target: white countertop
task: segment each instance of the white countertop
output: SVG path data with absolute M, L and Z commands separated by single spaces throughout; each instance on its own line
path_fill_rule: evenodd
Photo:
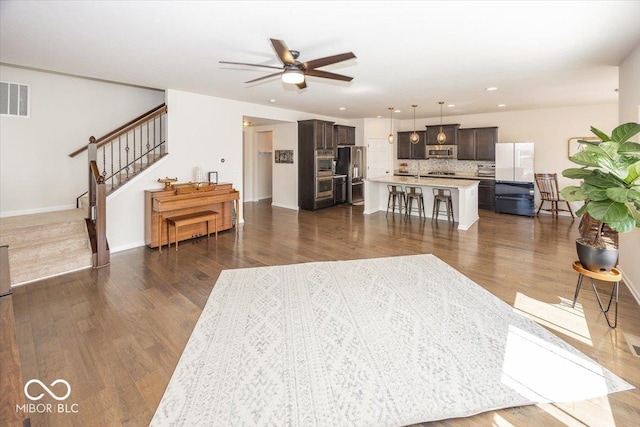
M 445 178 L 440 177 L 436 178 L 419 178 L 407 176 L 382 176 L 370 178 L 367 181 L 391 184 L 427 186 L 434 187 L 454 188 L 463 189 L 479 185 L 479 180 L 475 179 Z

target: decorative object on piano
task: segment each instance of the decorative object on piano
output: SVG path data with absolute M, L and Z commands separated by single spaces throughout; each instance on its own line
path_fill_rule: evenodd
M 582 237 L 576 240 L 578 256 L 583 267 L 596 272 L 609 271 L 617 265 L 618 253 L 618 246 L 605 238 L 606 226 L 619 233 L 628 232 L 640 227 L 640 192 L 637 185 L 640 180 L 640 144 L 628 141 L 640 132 L 640 123 L 626 123 L 615 128 L 610 136 L 591 126 L 591 130 L 601 141 L 579 140 L 584 149 L 569 157 L 571 161 L 583 167 L 566 169 L 561 174 L 568 178 L 582 180 L 579 186 L 569 186 L 561 190 L 561 195 L 568 201 L 584 201 L 584 205 L 575 214 L 579 216 L 587 214 L 597 222 L 595 236 L 591 237 Z
M 175 190 L 176 194 L 182 194 L 198 192 L 203 192 L 216 190 L 217 184 L 206 183 L 200 182 L 190 182 L 188 183 L 179 184 L 175 184 L 171 187 Z
M 216 171 L 211 171 L 209 172 L 208 173 L 208 180 L 209 184 L 218 184 L 218 172 Z M 215 181 L 211 179 L 213 175 L 215 177 Z
M 203 172 L 201 167 L 195 167 L 194 170 L 194 180 L 197 184 L 198 183 L 204 182 L 204 177 Z
M 293 150 L 275 150 L 275 163 L 287 163 L 291 164 L 294 163 L 293 158 Z
M 175 178 L 169 178 L 167 177 L 163 179 L 161 178 L 157 180 L 157 181 L 161 183 L 164 183 L 164 189 L 167 190 L 171 189 L 171 183 L 173 182 L 177 182 L 177 177 Z

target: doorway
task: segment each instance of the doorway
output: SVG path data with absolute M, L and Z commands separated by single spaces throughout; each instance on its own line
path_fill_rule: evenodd
M 273 131 L 261 131 L 257 133 L 257 160 L 256 187 L 256 200 L 258 201 L 266 199 L 271 199 L 273 195 L 272 183 L 273 153 Z

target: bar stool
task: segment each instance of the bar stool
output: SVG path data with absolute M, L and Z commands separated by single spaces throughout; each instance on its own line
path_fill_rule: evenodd
M 402 206 L 404 201 L 405 209 L 406 212 L 406 198 L 405 193 L 401 185 L 387 185 L 389 194 L 388 196 L 387 213 L 387 217 L 388 215 L 390 205 L 392 209 L 392 214 L 395 214 L 396 201 L 398 205 L 399 213 L 402 214 Z
M 573 263 L 573 269 L 579 273 L 575 294 L 574 296 L 572 308 L 574 307 L 582 284 L 582 280 L 584 276 L 589 277 L 601 310 L 610 328 L 616 328 L 617 324 L 618 304 L 618 297 L 619 283 L 621 279 L 621 275 L 620 271 L 614 268 L 610 271 L 602 272 L 595 272 L 584 268 L 578 260 Z M 609 282 L 614 282 L 614 284 L 606 310 L 604 308 L 598 292 L 595 286 L 594 279 Z M 613 326 L 610 321 L 608 315 L 614 295 L 615 293 L 615 316 Z
M 407 186 L 405 188 L 406 199 L 405 216 L 409 219 L 414 199 L 417 203 L 417 206 L 420 219 L 424 216 L 424 199 L 422 189 L 421 187 Z
M 437 220 L 440 213 L 444 213 L 445 212 L 440 210 L 440 203 L 444 203 L 446 208 L 447 220 L 448 222 L 450 217 L 453 223 L 454 222 L 453 207 L 451 194 L 451 190 L 449 189 L 433 188 L 433 192 L 434 198 L 432 216 L 432 222 L 435 218 Z

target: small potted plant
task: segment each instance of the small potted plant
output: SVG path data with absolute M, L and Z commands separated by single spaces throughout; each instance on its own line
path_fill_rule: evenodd
M 609 271 L 617 264 L 618 248 L 605 241 L 602 236 L 605 226 L 620 233 L 628 232 L 640 226 L 640 144 L 628 140 L 640 132 L 640 123 L 626 123 L 615 128 L 610 136 L 591 126 L 591 131 L 601 140 L 597 142 L 580 140 L 583 149 L 569 158 L 572 162 L 582 166 L 581 168 L 570 168 L 563 171 L 562 175 L 568 178 L 583 180 L 579 186 L 569 186 L 561 190 L 561 194 L 567 201 L 584 201 L 585 203 L 576 213 L 579 217 L 586 213 L 597 222 L 597 231 L 594 238 L 581 238 L 576 241 L 578 257 L 584 267 L 593 271 Z

